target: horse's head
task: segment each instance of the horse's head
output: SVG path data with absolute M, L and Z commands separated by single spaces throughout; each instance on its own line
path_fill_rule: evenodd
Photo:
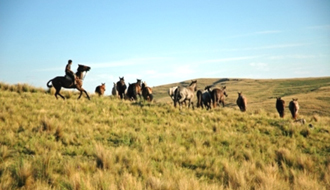
M 138 83 L 141 87 L 141 83 L 142 79 L 137 79 L 137 85 Z
M 194 91 L 197 91 L 197 80 L 192 80 L 189 86 L 190 87 L 192 87 Z
M 105 90 L 106 88 L 105 83 L 101 83 L 101 87 Z
M 91 68 L 91 67 L 83 65 L 78 64 L 78 68 L 77 71 L 80 72 L 86 72 L 90 70 Z
M 147 85 L 145 81 L 142 83 L 142 88 L 145 88 Z
M 242 96 L 242 92 L 238 92 L 238 97 L 241 97 Z
M 124 77 L 119 77 L 119 81 L 122 86 L 126 85 L 125 84 L 125 82 Z
M 228 94 L 226 92 L 226 86 L 223 86 L 222 89 L 223 93 L 227 98 L 228 96 Z

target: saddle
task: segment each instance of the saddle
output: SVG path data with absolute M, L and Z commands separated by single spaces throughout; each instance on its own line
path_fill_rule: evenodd
M 71 82 L 72 82 L 72 78 L 68 75 L 65 75 L 65 79 Z
M 73 84 L 72 78 L 67 74 L 65 75 L 65 79 L 66 79 L 68 83 Z M 78 80 L 75 80 L 75 84 L 76 82 Z M 75 77 L 75 76 L 74 75 L 74 77 Z M 70 86 L 71 86 L 71 85 L 70 84 Z

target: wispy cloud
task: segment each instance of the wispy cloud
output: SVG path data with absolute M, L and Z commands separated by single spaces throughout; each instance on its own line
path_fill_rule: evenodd
M 249 33 L 235 35 L 228 37 L 231 38 L 237 38 L 251 36 L 263 35 L 272 34 L 282 33 L 282 31 L 278 30 L 267 30 L 265 31 L 260 31 Z
M 307 27 L 307 29 L 316 30 L 330 30 L 330 25 L 319 25 L 317 26 L 311 26 Z
M 237 57 L 225 58 L 218 59 L 206 60 L 202 62 L 204 63 L 216 63 L 225 62 L 238 61 L 245 60 L 254 59 L 259 57 L 261 56 L 245 56 L 241 57 Z
M 102 63 L 85 63 L 85 64 L 90 66 L 93 68 L 102 68 L 117 67 L 122 66 L 139 65 L 154 64 L 156 61 L 157 63 L 171 60 L 173 58 L 167 57 L 146 57 L 144 58 L 137 58 L 125 59 L 117 61 L 108 62 Z
M 289 43 L 287 44 L 280 44 L 274 45 L 264 46 L 249 48 L 245 48 L 242 50 L 255 50 L 270 49 L 278 49 L 283 48 L 298 47 L 309 45 L 311 44 L 309 43 Z
M 280 55 L 270 56 L 269 59 L 272 60 L 291 59 L 309 59 L 322 58 L 329 57 L 329 55 L 321 54 L 293 54 L 291 55 Z
M 257 70 L 262 71 L 269 71 L 270 69 L 267 63 L 257 62 L 253 62 L 249 64 L 251 65 L 250 66 Z

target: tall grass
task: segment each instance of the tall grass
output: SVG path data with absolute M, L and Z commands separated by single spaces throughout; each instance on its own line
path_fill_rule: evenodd
M 0 189 L 167 189 L 330 189 L 330 155 L 329 142 L 330 116 L 306 114 L 307 124 L 295 123 L 288 114 L 283 118 L 262 108 L 244 113 L 233 107 L 217 108 L 209 111 L 197 109 L 189 110 L 185 108 L 181 111 L 166 103 L 147 103 L 141 102 L 133 103 L 112 98 L 92 96 L 91 100 L 70 98 L 66 100 L 56 100 L 52 94 L 41 92 L 20 92 L 0 89 Z M 312 123 L 313 129 L 307 125 Z

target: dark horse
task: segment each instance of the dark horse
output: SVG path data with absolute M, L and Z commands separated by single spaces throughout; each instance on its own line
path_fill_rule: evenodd
M 120 78 L 122 77 L 119 77 L 119 81 L 118 81 L 116 86 L 118 93 L 120 97 L 120 99 L 123 99 L 125 96 L 125 91 L 127 87 L 125 83 L 124 77 Z
M 188 107 L 189 109 L 191 102 L 192 104 L 192 99 L 193 99 L 195 95 L 195 91 L 197 90 L 197 80 L 191 81 L 191 84 L 187 87 L 178 87 L 175 93 L 174 104 L 175 108 L 176 107 L 176 103 L 179 103 L 179 107 L 181 110 L 182 106 L 182 103 L 188 100 Z
M 129 86 L 127 90 L 127 98 L 130 100 L 137 100 L 137 96 L 138 94 L 141 99 L 141 79 L 137 79 L 137 82 L 135 83 L 129 84 Z
M 88 99 L 90 99 L 90 98 L 87 92 L 82 88 L 84 75 L 83 76 L 84 72 L 88 72 L 91 68 L 88 66 L 82 65 L 78 65 L 78 68 L 76 74 L 76 84 L 72 84 L 72 81 L 65 76 L 64 77 L 60 76 L 54 78 L 48 81 L 47 84 L 48 88 L 54 87 L 56 90 L 55 97 L 58 98 L 57 95 L 58 95 L 64 99 L 65 99 L 60 93 L 61 88 L 67 88 L 71 89 L 74 88 L 80 91 L 80 94 L 78 98 L 79 100 L 83 92 L 85 93 Z M 51 81 L 52 85 L 49 84 Z
M 147 86 L 146 82 L 143 82 L 142 85 L 142 95 L 145 101 L 146 100 L 150 102 L 154 99 L 153 98 L 152 89 L 148 86 Z
M 225 96 L 227 97 L 228 96 L 226 92 L 226 86 L 223 86 L 222 89 L 218 88 L 214 88 L 211 92 L 211 95 L 213 103 L 213 108 L 216 108 L 216 105 L 221 103 L 224 108 L 224 104 Z
M 276 108 L 281 118 L 285 117 L 284 116 L 285 101 L 280 98 L 282 97 L 278 97 L 276 101 Z
M 204 107 L 205 106 L 207 110 L 211 109 L 211 99 L 212 101 L 211 94 L 211 89 L 210 91 L 211 86 L 207 86 L 204 91 L 200 90 L 198 90 L 196 94 L 197 96 L 197 107 L 202 107 L 203 110 Z
M 238 97 L 236 102 L 239 108 L 242 112 L 245 112 L 247 108 L 247 101 L 246 97 L 242 95 L 242 92 L 238 92 Z

